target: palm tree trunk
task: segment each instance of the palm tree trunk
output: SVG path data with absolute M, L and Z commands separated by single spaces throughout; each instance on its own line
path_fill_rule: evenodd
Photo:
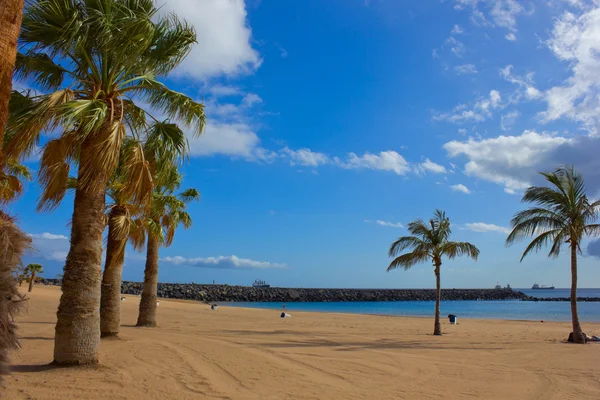
M 571 246 L 571 276 L 572 280 L 571 285 L 570 301 L 572 318 L 573 338 L 575 343 L 585 343 L 585 339 L 581 328 L 578 316 L 577 305 L 577 282 L 578 278 L 577 273 L 577 246 L 572 243 Z
M 29 287 L 28 292 L 32 292 L 33 287 L 35 280 L 36 275 L 35 271 L 32 271 L 30 278 Z
M 17 44 L 21 23 L 24 4 L 24 0 L 1 0 L 0 5 L 0 175 L 4 172 L 5 159 L 2 154 L 2 145 L 4 132 L 8 117 L 8 107 L 12 86 L 12 79 L 17 51 Z M 18 242 L 23 237 L 16 241 L 10 240 L 2 242 L 7 246 L 11 246 L 13 250 L 6 248 L 0 249 L 0 382 L 1 374 L 5 373 L 8 362 L 8 351 L 18 346 L 14 316 L 17 308 L 13 298 L 18 292 L 17 283 L 11 275 L 15 265 L 12 258 L 22 256 L 18 249 L 24 249 Z M 10 218 L 0 211 L 1 222 L 0 227 L 0 238 L 18 239 L 21 232 Z
M 440 272 L 440 268 L 441 264 L 436 264 L 435 268 L 436 284 L 436 293 L 435 312 L 434 335 L 442 335 L 441 327 L 440 322 L 440 307 L 441 293 Z
M 2 141 L 5 127 L 8 117 L 8 105 L 12 88 L 12 78 L 15 65 L 17 50 L 17 44 L 21 23 L 24 4 L 24 0 L 3 0 L 0 4 L 0 144 Z M 0 153 L 0 171 L 3 170 L 4 161 Z
M 117 223 L 119 217 L 124 215 L 125 211 L 119 207 L 114 207 L 110 214 L 107 240 L 106 261 L 102 280 L 101 295 L 100 315 L 101 337 L 111 337 L 118 336 L 120 325 L 120 301 L 122 277 L 122 270 L 124 262 L 125 248 L 127 240 L 117 236 Z
M 57 314 L 57 323 L 55 331 L 54 363 L 63 365 L 92 364 L 98 363 L 98 348 L 100 341 L 100 317 L 99 319 L 102 246 L 102 234 L 105 226 L 104 219 L 105 196 L 107 177 L 102 171 L 98 171 L 97 182 L 93 189 L 83 190 L 80 186 L 76 189 L 72 219 L 71 244 L 64 268 L 61 298 Z M 81 150 L 81 159 L 96 156 L 90 142 L 84 141 Z M 80 167 L 79 178 L 81 178 L 82 172 Z
M 144 275 L 144 281 L 139 310 L 137 325 L 135 326 L 156 327 L 157 295 L 158 269 L 159 243 L 158 238 L 152 234 L 148 234 L 147 252 L 147 256 Z

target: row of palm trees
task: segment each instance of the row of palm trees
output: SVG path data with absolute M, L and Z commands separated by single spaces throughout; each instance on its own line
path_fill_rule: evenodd
M 568 243 L 571 265 L 571 282 L 570 303 L 571 307 L 573 342 L 578 343 L 585 343 L 586 339 L 580 325 L 577 309 L 577 257 L 581 252 L 581 244 L 584 236 L 596 236 L 600 234 L 600 224 L 596 224 L 600 210 L 600 200 L 590 201 L 586 193 L 586 187 L 582 175 L 572 166 L 559 167 L 555 172 L 542 173 L 549 186 L 533 186 L 526 190 L 521 202 L 533 203 L 533 206 L 516 214 L 511 221 L 512 230 L 505 241 L 509 245 L 526 238 L 534 237 L 523 253 L 521 261 L 530 253 L 551 244 L 549 256 L 555 258 L 559 256 L 563 245 Z M 406 270 L 419 263 L 429 261 L 433 263 L 436 280 L 436 294 L 434 335 L 441 335 L 440 316 L 440 302 L 441 296 L 440 269 L 443 257 L 453 258 L 465 255 L 477 260 L 480 251 L 473 244 L 466 242 L 455 242 L 450 240 L 451 230 L 450 220 L 443 211 L 436 210 L 432 219 L 428 222 L 418 219 L 408 225 L 409 236 L 401 237 L 390 245 L 389 256 L 395 257 L 388 267 L 387 272 L 402 266 Z M 406 248 L 412 251 L 401 254 Z
M 128 241 L 138 250 L 146 245 L 147 255 L 143 290 L 137 326 L 155 326 L 159 247 L 171 245 L 177 226 L 191 226 L 191 218 L 185 204 L 200 197 L 196 189 L 180 190 L 182 176 L 178 169 L 187 158 L 188 144 L 184 129 L 197 137 L 203 131 L 205 120 L 204 105 L 166 86 L 162 81 L 188 54 L 196 39 L 195 29 L 173 15 L 159 16 L 152 0 L 42 0 L 28 3 L 24 10 L 14 67 L 15 77 L 33 82 L 40 92 L 11 92 L 10 110 L 2 140 L 2 172 L 24 172 L 19 163 L 41 147 L 41 157 L 38 177 L 41 190 L 37 210 L 53 210 L 61 203 L 68 190 L 74 193 L 70 248 L 65 263 L 55 337 L 54 360 L 56 364 L 97 364 L 100 337 L 118 335 L 120 322 L 120 291 L 123 262 Z M 0 188 L 14 198 L 21 189 L 20 180 L 2 178 Z M 106 262 L 101 275 L 102 237 L 108 225 Z

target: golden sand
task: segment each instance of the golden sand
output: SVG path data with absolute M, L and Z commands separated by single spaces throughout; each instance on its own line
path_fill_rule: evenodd
M 55 368 L 47 365 L 52 361 L 55 317 L 60 292 L 59 288 L 37 285 L 33 291 L 27 313 L 18 319 L 23 348 L 12 356 L 13 372 L 2 391 L 3 399 L 358 399 L 600 399 L 600 344 L 577 345 L 562 343 L 570 330 L 568 323 L 557 323 L 460 319 L 460 325 L 443 324 L 444 337 L 431 336 L 432 318 L 384 317 L 343 314 L 295 313 L 288 319 L 280 319 L 277 311 L 220 307 L 215 311 L 201 303 L 161 300 L 158 312 L 159 328 L 135 328 L 139 298 L 131 295 L 122 304 L 122 339 L 103 341 L 100 349 L 101 365 L 97 367 Z M 587 333 L 600 333 L 600 324 L 583 324 Z

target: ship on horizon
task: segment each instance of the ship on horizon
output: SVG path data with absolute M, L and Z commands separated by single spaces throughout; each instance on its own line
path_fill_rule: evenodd
M 544 290 L 555 289 L 554 285 L 548 286 L 544 285 L 540 285 L 536 283 L 535 282 L 531 288 L 533 290 Z

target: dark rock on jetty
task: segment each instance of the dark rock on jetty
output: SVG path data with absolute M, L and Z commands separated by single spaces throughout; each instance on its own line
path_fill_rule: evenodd
M 280 302 L 284 301 L 295 302 L 333 302 L 356 301 L 435 301 L 435 290 L 431 289 L 317 289 L 295 288 L 257 288 L 245 286 L 182 284 L 158 283 L 158 296 L 164 298 L 184 299 L 211 302 Z M 508 289 L 442 289 L 442 300 L 494 300 L 523 299 L 527 298 L 526 294 Z M 142 283 L 124 281 L 121 290 L 123 294 L 140 295 L 142 288 Z M 44 279 L 43 284 L 58 285 L 59 281 L 52 279 Z

